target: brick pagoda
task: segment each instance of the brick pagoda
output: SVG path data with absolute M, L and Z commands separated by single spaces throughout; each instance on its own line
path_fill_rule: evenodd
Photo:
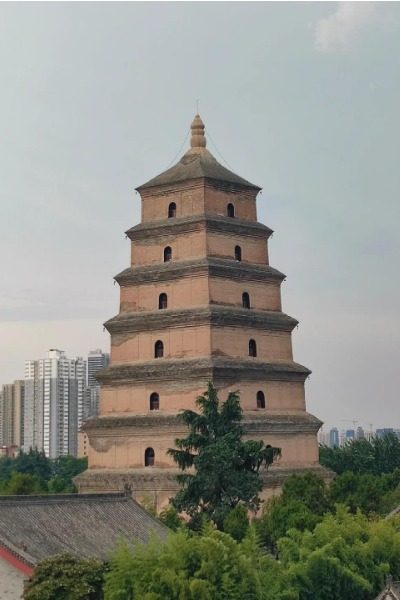
M 100 416 L 87 422 L 85 429 L 89 443 L 89 469 L 75 479 L 79 490 L 85 492 L 116 490 L 130 485 L 136 498 L 151 497 L 159 509 L 176 490 L 174 463 L 166 451 L 186 432 L 176 416 L 180 409 L 195 408 L 195 400 L 212 380 L 224 400 L 230 390 L 239 390 L 245 418 L 245 428 L 247 436 L 282 448 L 282 458 L 265 474 L 265 496 L 280 485 L 287 474 L 309 469 L 319 472 L 317 434 L 321 421 L 306 412 L 304 383 L 311 371 L 293 361 L 291 333 L 298 321 L 282 312 L 280 286 L 286 276 L 269 265 L 267 242 L 273 231 L 257 221 L 256 196 L 261 189 L 220 165 L 207 149 L 203 121 L 197 114 L 191 126 L 191 147 L 177 164 L 138 188 L 141 198 L 142 222 L 127 231 L 131 243 L 131 265 L 115 277 L 121 292 L 119 314 L 104 324 L 111 336 L 111 363 L 98 377 L 101 384 Z

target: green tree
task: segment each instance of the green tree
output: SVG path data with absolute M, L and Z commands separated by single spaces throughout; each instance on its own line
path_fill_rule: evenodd
M 155 540 L 147 546 L 140 545 L 133 548 L 121 544 L 110 560 L 110 569 L 105 578 L 105 600 L 258 600 L 265 598 L 263 590 L 263 572 L 268 570 L 269 563 L 273 561 L 261 552 L 254 537 L 249 536 L 241 543 L 236 542 L 231 536 L 210 527 L 201 535 L 190 535 L 187 530 L 180 530 L 170 536 L 167 542 L 162 544 Z
M 24 600 L 103 600 L 103 595 L 102 589 L 105 568 L 102 562 L 92 559 L 80 559 L 68 554 L 63 554 L 46 559 L 37 566 L 30 581 L 26 584 L 23 596 Z
M 235 508 L 231 510 L 225 518 L 223 524 L 223 531 L 229 534 L 237 541 L 242 541 L 246 535 L 249 529 L 249 523 L 248 512 L 246 508 L 243 504 L 237 504 Z
M 77 491 L 72 479 L 87 468 L 87 457 L 81 458 L 77 458 L 73 456 L 63 456 L 56 459 L 51 462 L 51 477 L 48 482 L 49 493 L 74 493 Z
M 47 482 L 50 478 L 52 474 L 52 467 L 50 459 L 46 457 L 45 453 L 36 449 L 30 449 L 28 453 L 22 452 L 14 459 L 13 470 L 20 473 L 24 473 L 37 476 L 42 482 Z
M 256 521 L 256 527 L 264 546 L 274 550 L 279 539 L 286 535 L 287 531 L 294 528 L 301 531 L 313 530 L 317 523 L 321 521 L 323 516 L 331 507 L 328 488 L 322 478 L 311 472 L 300 475 L 292 475 L 285 480 L 281 495 L 270 499 L 266 504 L 261 518 Z
M 288 531 L 287 536 L 279 540 L 278 545 L 279 560 L 283 570 L 279 580 L 281 589 L 297 589 L 299 600 L 343 600 L 373 600 L 382 587 L 386 576 L 389 572 L 396 578 L 400 578 L 400 521 L 395 519 L 389 520 L 369 521 L 367 517 L 360 512 L 352 516 L 345 508 L 338 505 L 336 513 L 327 513 L 313 531 L 301 532 L 295 529 Z M 275 598 L 281 598 L 278 593 Z
M 260 505 L 259 493 L 263 487 L 259 471 L 262 466 L 268 467 L 280 453 L 279 449 L 267 446 L 261 441 L 243 441 L 242 412 L 238 394 L 231 392 L 226 401 L 221 404 L 218 398 L 216 389 L 210 382 L 207 391 L 195 401 L 200 412 L 185 410 L 180 413 L 180 419 L 188 426 L 189 432 L 186 438 L 176 440 L 177 449 L 169 449 L 169 453 L 182 471 L 178 478 L 181 488 L 173 500 L 173 504 L 178 511 L 185 511 L 191 518 L 194 523 L 199 515 L 206 515 L 222 530 L 225 516 L 240 502 L 249 510 L 256 511 Z
M 329 448 L 325 446 L 320 446 L 320 463 L 339 474 L 349 471 L 356 473 L 367 473 L 378 475 L 393 472 L 395 469 L 400 468 L 400 439 L 394 434 L 390 433 L 380 438 L 375 437 L 370 440 L 363 439 L 347 442 L 342 448 Z
M 331 484 L 330 489 L 330 496 L 333 503 L 339 503 L 348 507 L 350 511 L 354 513 L 359 509 L 366 514 L 372 513 L 376 513 L 384 515 L 400 504 L 400 469 L 396 469 L 393 473 L 378 475 L 374 475 L 367 473 L 360 474 L 347 471 L 335 478 Z
M 0 490 L 4 493 L 9 493 L 9 486 L 15 487 L 16 483 L 14 472 L 25 476 L 34 477 L 36 482 L 31 492 L 12 492 L 15 493 L 72 493 L 77 491 L 73 483 L 73 477 L 87 468 L 87 458 L 76 458 L 72 456 L 66 456 L 55 459 L 50 459 L 42 452 L 32 449 L 27 453 L 21 452 L 16 458 L 4 457 L 0 458 Z M 19 478 L 20 483 L 24 480 L 28 483 L 29 479 Z M 10 480 L 14 477 L 13 481 Z
M 180 517 L 177 510 L 171 505 L 170 505 L 159 514 L 159 518 L 163 524 L 170 528 L 171 530 L 175 531 L 183 526 L 184 522 Z
M 382 485 L 382 477 L 375 476 L 370 474 L 358 474 L 348 471 L 334 479 L 330 488 L 331 499 L 335 503 L 339 503 L 343 504 L 349 508 L 351 512 L 356 513 L 358 509 L 367 514 L 373 512 L 379 512 L 383 496 L 386 490 Z
M 43 488 L 41 480 L 35 475 L 23 473 L 12 472 L 10 479 L 4 483 L 1 489 L 1 493 L 5 495 L 26 495 L 47 493 L 47 487 Z

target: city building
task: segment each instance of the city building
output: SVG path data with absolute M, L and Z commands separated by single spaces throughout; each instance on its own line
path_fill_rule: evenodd
M 265 474 L 266 494 L 278 489 L 288 474 L 310 469 L 328 476 L 319 464 L 317 434 L 322 422 L 306 412 L 304 384 L 311 371 L 293 360 L 291 333 L 299 322 L 281 311 L 281 285 L 286 276 L 269 265 L 268 242 L 273 230 L 257 221 L 256 197 L 261 189 L 219 164 L 207 149 L 202 120 L 197 114 L 191 126 L 191 147 L 176 165 L 138 188 L 142 205 L 142 222 L 126 232 L 131 241 L 131 265 L 116 277 L 121 293 L 119 314 L 104 324 L 111 335 L 111 363 L 97 377 L 101 384 L 100 416 L 85 422 L 84 429 L 88 436 L 89 469 L 74 479 L 81 492 L 121 489 L 128 482 L 138 498 L 151 495 L 159 509 L 177 489 L 175 464 L 167 452 L 186 431 L 176 416 L 181 409 L 196 409 L 195 401 L 212 380 L 223 400 L 231 390 L 240 390 L 246 436 L 282 448 L 282 458 Z
M 96 378 L 96 374 L 107 367 L 109 363 L 109 353 L 103 353 L 101 349 L 95 349 L 97 350 L 90 351 L 87 360 L 87 384 L 86 399 L 83 417 L 84 419 L 98 415 L 99 410 L 100 386 Z
M 23 444 L 24 429 L 23 424 L 24 396 L 24 380 L 17 380 L 13 383 L 9 384 L 4 384 L 0 392 L 0 446 L 4 448 L 20 448 Z M 5 452 L 8 454 L 8 450 Z
M 88 387 L 98 386 L 99 384 L 96 378 L 96 374 L 101 370 L 107 367 L 109 363 L 109 353 L 103 353 L 101 349 L 97 349 L 89 352 L 87 361 Z
M 365 437 L 365 432 L 363 428 L 364 427 L 358 426 L 356 432 L 356 439 L 359 440 L 364 439 Z
M 380 428 L 376 429 L 375 434 L 375 435 L 377 438 L 381 438 L 390 433 L 394 433 L 394 429 L 392 428 L 388 428 Z
M 329 434 L 329 444 L 330 448 L 339 447 L 339 433 L 338 429 L 335 427 L 330 429 Z
M 324 430 L 325 429 L 321 429 L 318 433 L 318 443 L 321 445 L 326 446 L 330 446 L 330 436 L 329 432 Z
M 69 454 L 77 456 L 78 447 L 78 431 L 82 423 L 84 401 L 86 393 L 86 362 L 81 357 L 68 359 L 65 352 L 52 348 L 44 359 L 27 361 L 25 367 L 24 437 L 24 449 L 36 448 L 44 451 L 47 456 L 51 458 Z

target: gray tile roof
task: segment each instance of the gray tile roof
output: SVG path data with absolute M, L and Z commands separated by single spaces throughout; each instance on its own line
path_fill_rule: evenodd
M 221 181 L 246 187 L 260 190 L 261 188 L 244 179 L 226 168 L 219 163 L 217 161 L 207 149 L 200 149 L 196 148 L 195 151 L 189 150 L 181 159 L 177 164 L 137 188 L 138 191 L 148 188 L 178 183 L 183 181 L 202 178 Z
M 388 583 L 384 590 L 377 596 L 375 600 L 400 600 L 400 582 L 396 581 L 397 582 L 392 582 Z
M 40 496 L 0 496 L 0 543 L 29 564 L 33 566 L 45 558 L 53 555 L 68 552 L 76 556 L 98 558 L 103 560 L 108 558 L 119 539 L 124 538 L 130 541 L 147 542 L 152 535 L 165 539 L 169 530 L 146 511 L 126 493 L 56 495 Z

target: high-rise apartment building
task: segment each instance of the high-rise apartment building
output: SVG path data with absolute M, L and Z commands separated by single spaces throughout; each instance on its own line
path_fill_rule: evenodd
M 100 348 L 92 351 L 90 350 L 87 361 L 87 381 L 88 385 L 86 393 L 86 398 L 83 417 L 84 419 L 89 417 L 98 415 L 99 411 L 100 386 L 96 378 L 97 373 L 108 366 L 109 362 L 109 354 L 103 352 Z
M 336 428 L 331 428 L 329 434 L 329 445 L 331 448 L 338 447 L 339 447 L 339 433 L 337 428 L 335 427 Z
M 330 445 L 329 440 L 330 440 L 330 436 L 329 432 L 322 429 L 318 432 L 318 441 L 319 445 L 325 446 L 329 446 Z
M 81 357 L 68 359 L 65 352 L 52 348 L 44 359 L 27 361 L 25 368 L 24 438 L 24 449 L 35 448 L 42 450 L 51 458 L 69 454 L 76 455 L 78 440 L 77 434 L 83 418 L 83 409 L 86 390 L 86 362 Z
M 109 353 L 103 353 L 101 349 L 97 349 L 89 352 L 87 363 L 88 381 L 88 387 L 99 386 L 98 382 L 96 378 L 96 374 L 101 370 L 107 367 L 109 363 Z
M 13 447 L 21 447 L 23 443 L 23 418 L 24 396 L 24 381 L 18 380 L 13 383 L 3 385 L 0 394 L 0 446 Z

